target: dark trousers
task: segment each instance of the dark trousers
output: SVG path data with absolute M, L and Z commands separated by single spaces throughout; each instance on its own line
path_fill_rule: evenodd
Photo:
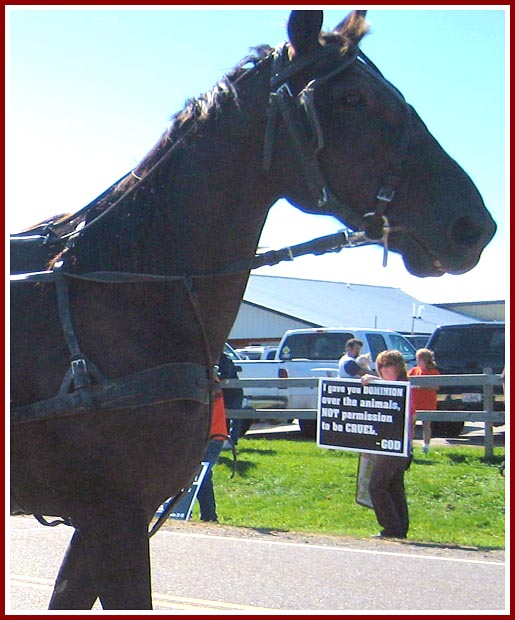
M 200 508 L 200 519 L 203 521 L 217 521 L 216 505 L 213 482 L 212 468 L 218 461 L 224 442 L 224 440 L 212 439 L 209 443 L 202 461 L 209 462 L 209 466 L 197 495 Z
M 368 488 L 378 522 L 383 528 L 383 535 L 392 537 L 405 538 L 409 528 L 409 516 L 404 484 L 404 473 L 410 462 L 410 458 L 382 455 L 375 455 Z

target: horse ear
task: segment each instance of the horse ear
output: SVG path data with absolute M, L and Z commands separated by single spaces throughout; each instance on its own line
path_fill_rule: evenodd
M 319 10 L 295 10 L 291 12 L 287 29 L 290 42 L 295 56 L 301 56 L 316 49 L 320 45 L 319 38 L 323 20 L 323 11 Z
M 364 35 L 368 33 L 369 29 L 368 23 L 366 21 L 366 10 L 355 10 L 348 14 L 344 20 L 334 29 L 334 31 L 350 40 L 355 45 L 359 44 Z

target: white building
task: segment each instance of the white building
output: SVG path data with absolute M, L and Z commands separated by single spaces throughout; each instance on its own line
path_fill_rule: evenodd
M 228 339 L 235 346 L 245 346 L 252 343 L 277 342 L 287 329 L 314 327 L 329 327 L 346 326 L 391 329 L 402 333 L 431 334 L 437 325 L 477 322 L 476 318 L 433 305 L 423 303 L 397 288 L 274 276 L 264 276 L 251 274 L 240 309 Z

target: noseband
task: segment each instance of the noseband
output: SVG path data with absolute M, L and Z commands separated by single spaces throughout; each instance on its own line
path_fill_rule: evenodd
M 319 210 L 342 213 L 344 217 L 357 216 L 354 210 L 339 199 L 330 188 L 321 167 L 318 156 L 325 146 L 323 133 L 315 105 L 315 96 L 318 88 L 343 72 L 354 62 L 360 61 L 364 68 L 397 92 L 404 103 L 405 118 L 397 151 L 396 160 L 384 176 L 375 197 L 375 203 L 370 211 L 363 215 L 361 228 L 370 242 L 382 242 L 384 247 L 383 266 L 387 264 L 388 236 L 392 229 L 387 218 L 386 209 L 394 199 L 408 150 L 411 125 L 412 109 L 404 100 L 402 94 L 386 80 L 379 70 L 359 48 L 354 48 L 343 58 L 334 45 L 327 45 L 296 61 L 290 62 L 288 55 L 288 48 L 286 44 L 274 51 L 272 67 L 267 125 L 264 144 L 263 166 L 268 172 L 272 165 L 276 129 L 279 118 L 283 121 L 313 201 Z M 297 95 L 293 95 L 289 80 L 308 67 L 320 75 L 308 83 Z M 339 65 L 334 69 L 335 56 Z

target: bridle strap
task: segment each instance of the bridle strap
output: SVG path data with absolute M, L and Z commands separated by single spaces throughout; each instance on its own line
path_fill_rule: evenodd
M 324 147 L 324 138 L 314 102 L 316 89 L 344 71 L 357 60 L 366 68 L 396 91 L 404 101 L 402 94 L 386 80 L 379 70 L 359 48 L 355 48 L 342 60 L 338 53 L 340 61 L 336 68 L 323 72 L 328 59 L 334 64 L 335 54 L 334 46 L 329 45 L 319 48 L 300 60 L 289 61 L 287 45 L 285 45 L 276 51 L 272 63 L 271 88 L 264 145 L 263 164 L 266 171 L 271 170 L 276 129 L 279 117 L 284 121 L 287 132 L 305 181 L 312 196 L 313 203 L 321 210 L 338 211 L 349 216 L 355 215 L 351 207 L 341 201 L 330 189 L 318 159 L 318 154 Z M 393 200 L 402 175 L 402 170 L 408 151 L 411 126 L 412 108 L 405 103 L 406 116 L 395 163 L 385 175 L 376 194 L 373 210 L 365 214 L 362 219 L 364 232 L 369 241 L 382 242 L 385 250 L 384 266 L 388 249 L 388 235 L 392 229 L 385 212 Z M 295 97 L 287 81 L 300 72 L 309 67 L 322 74 L 306 85 Z M 311 136 L 312 140 L 307 137 L 308 132 Z

